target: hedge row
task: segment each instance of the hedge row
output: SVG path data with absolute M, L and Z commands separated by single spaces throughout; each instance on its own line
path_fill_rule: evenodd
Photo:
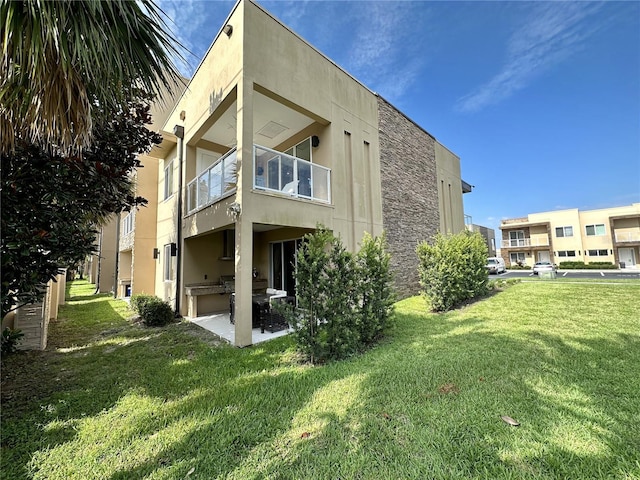
M 594 269 L 598 270 L 607 269 L 617 269 L 617 266 L 610 262 L 594 262 L 586 263 L 582 261 L 563 261 L 565 262 L 560 262 L 559 267 L 561 269 Z
M 486 266 L 487 256 L 487 246 L 480 234 L 464 231 L 458 234 L 452 235 L 437 234 L 430 244 L 426 242 L 420 243 L 416 249 L 419 259 L 419 273 L 422 290 L 434 311 L 445 311 L 466 300 L 485 295 L 488 290 L 488 282 Z

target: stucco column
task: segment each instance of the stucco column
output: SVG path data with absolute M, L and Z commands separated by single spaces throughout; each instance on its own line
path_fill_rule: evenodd
M 62 269 L 62 273 L 58 276 L 59 289 L 58 306 L 65 305 L 66 284 L 66 281 L 67 269 L 65 268 L 66 269 Z
M 237 163 L 238 177 L 236 201 L 240 206 L 240 212 L 236 218 L 235 241 L 236 246 L 235 255 L 235 345 L 240 347 L 252 344 L 252 279 L 253 245 L 253 230 L 248 199 L 252 184 L 253 117 L 253 84 L 244 76 L 238 85 L 237 96 Z

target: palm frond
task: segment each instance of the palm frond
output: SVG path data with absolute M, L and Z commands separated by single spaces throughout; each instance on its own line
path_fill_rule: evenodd
M 77 152 L 86 147 L 91 140 L 92 102 L 116 109 L 122 104 L 133 85 L 161 96 L 180 83 L 180 77 L 171 57 L 182 58 L 183 47 L 170 35 L 160 10 L 152 0 L 129 1 L 115 0 L 104 2 L 87 0 L 51 2 L 39 0 L 4 1 L 0 6 L 0 22 L 3 54 L 1 64 L 2 85 L 0 89 L 0 119 L 2 151 L 12 150 L 16 135 L 45 147 L 53 147 L 64 153 Z

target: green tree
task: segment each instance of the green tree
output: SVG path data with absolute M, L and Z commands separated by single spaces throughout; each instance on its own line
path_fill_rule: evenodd
M 149 111 L 150 96 L 139 91 L 130 92 L 132 99 L 125 108 L 107 115 L 104 110 L 99 124 L 95 126 L 92 144 L 79 156 L 60 156 L 31 143 L 19 139 L 13 152 L 3 156 L 0 186 L 0 198 L 2 205 L 1 228 L 1 296 L 3 316 L 15 306 L 39 300 L 46 283 L 58 273 L 59 267 L 76 265 L 92 252 L 96 233 L 95 226 L 105 220 L 108 215 L 130 209 L 145 203 L 144 199 L 133 196 L 131 172 L 141 166 L 137 155 L 145 153 L 161 141 L 161 137 L 145 127 L 152 121 Z
M 389 268 L 389 256 L 385 249 L 385 239 L 365 235 L 362 248 L 357 255 L 347 252 L 339 239 L 321 226 L 315 232 L 305 236 L 297 254 L 295 277 L 298 308 L 295 312 L 290 309 L 284 312 L 295 331 L 295 338 L 299 349 L 313 363 L 344 358 L 363 350 L 378 340 L 387 324 L 392 310 L 393 298 Z
M 2 43 L 0 102 L 0 125 L 2 152 L 12 151 L 19 138 L 47 149 L 54 147 L 64 155 L 82 150 L 90 145 L 92 128 L 104 121 L 97 117 L 104 112 L 117 111 L 125 101 L 132 85 L 157 94 L 176 85 L 180 78 L 171 57 L 181 58 L 179 43 L 169 35 L 161 11 L 152 0 L 120 0 L 98 1 L 89 0 L 61 1 L 30 0 L 10 1 L 3 0 L 0 5 L 0 24 Z
M 369 345 L 375 342 L 386 328 L 391 316 L 395 299 L 395 293 L 392 288 L 393 276 L 390 267 L 390 255 L 387 250 L 386 236 L 374 237 L 365 232 L 361 247 L 356 256 L 356 262 L 358 274 L 357 289 L 359 300 L 358 328 L 360 341 L 365 345 Z
M 419 275 L 423 292 L 429 301 L 432 309 L 436 311 L 446 311 L 462 301 L 487 294 L 488 277 L 486 268 L 487 252 L 486 244 L 480 234 L 465 231 L 454 235 L 443 235 L 439 233 L 435 236 L 431 244 L 424 242 L 418 245 L 417 252 L 419 259 Z

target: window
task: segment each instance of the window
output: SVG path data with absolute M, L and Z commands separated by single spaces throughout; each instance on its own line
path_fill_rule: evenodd
M 303 162 L 298 162 L 297 164 L 298 194 L 307 197 L 311 197 L 311 165 Z M 311 138 L 307 138 L 295 146 L 285 151 L 286 154 L 299 158 L 308 162 L 312 162 Z
M 133 211 L 127 214 L 122 220 L 121 231 L 121 235 L 124 236 L 129 234 L 133 231 L 134 225 L 134 215 Z
M 572 226 L 565 226 L 563 227 L 556 227 L 555 232 L 556 230 L 556 237 L 572 237 L 573 235 L 573 231 Z
M 525 255 L 522 251 L 518 253 L 510 253 L 510 261 L 511 265 L 521 264 L 521 265 L 525 263 Z
M 310 162 L 312 161 L 311 154 L 311 138 L 309 137 L 293 147 L 285 151 L 284 153 Z
M 513 247 L 524 246 L 525 246 L 524 231 L 510 231 L 509 234 L 509 246 Z
M 576 257 L 576 252 L 574 251 L 558 251 L 558 257 Z
M 174 167 L 174 161 L 172 160 L 165 166 L 164 171 L 164 198 L 165 200 L 171 196 L 174 192 L 174 171 L 173 173 Z
M 600 236 L 605 235 L 605 228 L 604 224 L 595 224 L 593 225 L 587 225 L 586 228 L 586 235 L 589 236 Z
M 591 256 L 608 256 L 608 250 L 606 249 L 600 249 L 598 250 L 588 250 L 588 255 Z
M 294 278 L 297 251 L 301 244 L 302 239 L 279 242 L 274 242 L 270 244 L 271 252 L 271 264 L 270 281 L 272 288 L 279 290 L 286 290 L 290 296 L 295 296 L 295 276 Z
M 164 281 L 172 281 L 174 277 L 174 257 L 172 257 L 172 244 L 168 244 L 164 246 Z

